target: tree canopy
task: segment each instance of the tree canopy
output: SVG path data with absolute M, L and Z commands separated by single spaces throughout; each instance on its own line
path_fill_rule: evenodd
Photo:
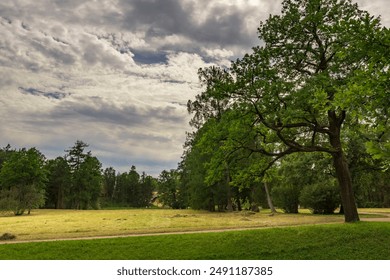
M 345 221 L 350 222 L 359 221 L 352 184 L 352 180 L 345 152 L 348 141 L 345 132 L 357 123 L 368 130 L 372 139 L 367 145 L 373 153 L 377 151 L 377 157 L 386 157 L 386 153 L 380 148 L 387 147 L 388 141 L 389 69 L 389 31 L 380 25 L 380 20 L 359 9 L 357 5 L 348 0 L 284 0 L 281 15 L 271 15 L 265 22 L 261 22 L 258 32 L 262 45 L 253 48 L 253 52 L 234 62 L 230 69 L 212 67 L 199 70 L 199 76 L 206 89 L 188 104 L 189 113 L 195 113 L 191 124 L 198 129 L 216 120 L 229 129 L 222 139 L 219 149 L 223 149 L 225 156 L 240 149 L 263 155 L 269 160 L 260 159 L 259 173 L 263 173 L 284 156 L 295 153 L 324 152 L 331 155 L 336 176 L 340 189 L 342 203 L 345 213 Z M 370 104 L 373 99 L 374 105 Z
M 35 148 L 15 150 L 8 145 L 0 150 L 0 211 L 7 213 L 12 212 L 16 215 L 21 215 L 26 211 L 42 207 L 60 209 L 98 209 L 102 206 L 117 207 L 147 207 L 151 205 L 152 194 L 156 187 L 156 180 L 144 172 L 140 175 L 136 170 L 136 166 L 132 166 L 130 172 L 119 174 L 111 167 L 106 168 L 103 173 L 102 165 L 97 157 L 93 156 L 91 151 L 85 150 L 90 145 L 78 139 L 72 147 L 65 151 L 66 155 L 47 160 L 43 154 Z
M 15 215 L 22 215 L 27 209 L 30 213 L 30 210 L 44 205 L 45 191 L 45 184 L 47 180 L 47 174 L 44 165 L 45 158 L 39 151 L 33 148 L 27 150 L 23 149 L 17 151 L 13 151 L 8 158 L 3 164 L 0 171 L 0 209 L 13 211 Z

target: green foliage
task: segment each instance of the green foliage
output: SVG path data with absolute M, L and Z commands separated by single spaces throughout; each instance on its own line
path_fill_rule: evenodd
M 158 195 L 159 200 L 163 205 L 168 206 L 174 209 L 183 209 L 187 207 L 185 203 L 185 198 L 181 192 L 180 185 L 180 175 L 178 171 L 173 169 L 169 171 L 163 170 L 159 176 L 158 181 L 157 187 Z
M 364 208 L 373 208 L 390 207 L 390 173 L 380 170 L 369 168 L 366 169 L 366 166 L 360 166 L 359 169 L 353 171 L 355 175 L 354 180 L 356 188 L 356 193 L 358 206 Z
M 7 160 L 14 151 L 15 150 L 12 150 L 10 145 L 8 144 L 7 146 L 1 149 L 0 150 L 0 169 L 1 169 L 4 162 L 7 161 Z
M 390 247 L 390 223 L 382 223 L 362 222 L 354 224 L 321 225 L 239 231 L 218 233 L 202 233 L 196 234 L 152 236 L 106 239 L 70 241 L 42 242 L 0 245 L 0 259 L 21 260 L 39 259 L 44 260 L 195 260 L 348 260 L 387 260 Z
M 99 209 L 99 198 L 102 190 L 102 186 L 101 163 L 97 158 L 92 156 L 90 151 L 86 152 L 84 151 L 88 144 L 78 140 L 72 148 L 66 151 L 67 153 L 65 157 L 67 159 L 71 174 L 71 183 L 69 191 L 68 202 L 67 208 L 80 209 L 87 209 L 91 208 L 95 209 Z
M 277 205 L 282 208 L 288 213 L 296 213 L 298 210 L 298 206 L 303 203 L 300 198 L 302 190 L 305 190 L 305 200 L 302 206 L 307 206 L 314 209 L 314 202 L 307 204 L 309 197 L 314 200 L 318 199 L 320 202 L 322 194 L 321 192 L 322 188 L 318 186 L 335 186 L 335 180 L 332 169 L 331 162 L 331 158 L 325 153 L 308 153 L 306 154 L 293 154 L 286 157 L 281 161 L 281 165 L 278 169 L 278 176 L 274 184 L 276 185 L 273 189 L 273 194 Z M 339 205 L 339 201 L 337 200 L 336 208 Z M 311 197 L 318 194 L 318 198 Z M 339 196 L 339 191 L 334 190 Z M 330 207 L 333 208 L 333 201 Z
M 0 172 L 0 208 L 11 211 L 16 215 L 22 215 L 27 209 L 29 213 L 30 210 L 44 205 L 45 191 L 45 184 L 47 180 L 47 175 L 44 166 L 45 158 L 39 151 L 34 148 L 28 149 L 30 150 L 22 149 L 11 153 L 6 162 L 4 162 Z
M 207 169 L 205 165 L 210 159 L 211 155 L 208 149 L 204 150 L 197 144 L 200 140 L 205 129 L 206 128 L 201 128 L 196 132 L 187 136 L 187 149 L 184 153 L 183 160 L 180 164 L 181 168 L 181 177 L 180 175 L 181 187 L 183 188 L 189 193 L 188 198 L 188 205 L 194 209 L 201 209 L 215 211 L 214 193 L 215 195 L 214 186 L 206 184 Z
M 113 167 L 109 167 L 104 170 L 103 177 L 103 195 L 105 202 L 105 203 L 109 203 L 113 201 L 114 196 L 114 192 L 116 183 L 116 172 L 114 168 Z
M 136 167 L 133 165 L 127 175 L 127 181 L 128 183 L 126 191 L 127 196 L 127 200 L 130 205 L 133 206 L 137 207 L 138 203 L 139 193 L 139 186 L 140 176 L 138 172 L 136 171 Z
M 129 172 L 122 173 L 117 175 L 116 182 L 116 186 L 113 195 L 113 202 L 118 205 L 132 207 L 145 207 L 149 206 L 151 202 L 152 196 L 155 186 L 155 181 L 151 176 L 147 176 L 144 172 L 141 177 L 136 170 L 136 166 L 132 166 Z
M 157 186 L 157 180 L 151 176 L 148 175 L 144 172 L 143 172 L 140 179 L 140 188 L 141 190 L 140 195 L 139 204 L 141 207 L 150 206 L 153 196 L 153 192 L 156 190 Z
M 385 141 L 371 141 L 366 143 L 366 148 L 368 153 L 372 155 L 373 159 L 379 160 L 381 162 L 383 170 L 385 171 L 389 171 L 390 169 L 390 131 L 387 127 L 387 131 L 384 131 L 382 135 L 384 136 L 383 139 Z
M 310 208 L 314 214 L 333 214 L 335 210 L 339 207 L 340 203 L 340 197 L 338 188 L 335 183 L 331 184 L 328 182 L 319 182 L 313 185 L 308 185 L 304 187 L 300 194 L 299 200 L 301 205 L 306 208 Z
M 102 190 L 102 185 L 101 164 L 99 160 L 95 157 L 90 156 L 85 159 L 78 172 L 73 174 L 78 182 L 78 189 L 80 190 L 79 197 L 80 209 L 90 209 L 88 208 L 96 209 L 100 208 L 99 200 Z
M 365 124 L 371 135 L 366 140 L 372 140 L 366 145 L 369 151 L 376 159 L 380 159 L 387 170 L 388 166 L 386 151 L 388 139 L 389 78 L 388 74 L 389 56 L 389 30 L 380 26 L 380 20 L 361 10 L 349 0 L 284 0 L 282 5 L 281 15 L 271 15 L 265 22 L 261 22 L 258 31 L 259 39 L 263 41 L 262 46 L 253 48 L 253 52 L 234 62 L 229 70 L 213 67 L 199 70 L 199 77 L 206 89 L 188 105 L 189 113 L 194 113 L 192 123 L 197 130 L 207 125 L 208 139 L 219 139 L 214 146 L 209 144 L 208 149 L 214 149 L 215 153 L 208 162 L 208 171 L 207 180 L 218 180 L 223 172 L 223 166 L 232 167 L 230 160 L 233 152 L 240 149 L 266 156 L 269 160 L 262 160 L 257 164 L 260 176 L 283 157 L 294 153 L 327 152 L 333 159 L 333 166 L 339 182 L 340 191 L 345 211 L 345 221 L 357 221 L 359 217 L 356 209 L 350 172 L 345 155 L 346 144 L 343 138 L 344 132 L 358 124 Z M 222 133 L 224 137 L 214 138 Z M 207 145 L 203 145 L 203 149 L 207 149 Z
M 45 205 L 47 208 L 64 209 L 68 203 L 68 199 L 70 195 L 70 187 L 72 182 L 71 171 L 70 167 L 67 160 L 63 157 L 58 157 L 52 160 L 48 160 L 46 164 L 46 168 L 48 172 L 48 181 L 46 185 L 46 201 Z
M 274 199 L 275 204 L 283 209 L 285 213 L 298 213 L 299 201 L 299 195 L 301 190 L 299 186 L 296 186 L 292 184 L 284 184 L 286 185 L 281 185 L 273 188 L 272 193 L 272 195 Z
M 372 132 L 363 125 L 359 125 L 356 121 L 354 127 L 345 132 L 344 138 L 348 160 L 350 168 L 358 206 L 363 208 L 372 207 L 390 207 L 390 174 L 387 170 L 386 165 L 386 159 L 373 157 L 371 153 L 365 149 L 367 144 L 367 140 Z
M 156 180 L 144 173 L 140 176 L 133 165 L 129 173 L 117 174 L 115 170 L 111 167 L 102 172 L 102 166 L 99 160 L 92 155 L 91 151 L 84 151 L 89 145 L 79 140 L 66 152 L 65 156 L 46 161 L 44 156 L 35 148 L 30 149 L 12 150 L 10 144 L 0 150 L 0 212 L 5 215 L 12 211 L 15 215 L 21 215 L 27 210 L 42 207 L 60 209 L 99 209 L 102 203 L 106 206 L 121 206 L 142 207 L 149 206 L 152 198 L 152 193 L 156 188 Z

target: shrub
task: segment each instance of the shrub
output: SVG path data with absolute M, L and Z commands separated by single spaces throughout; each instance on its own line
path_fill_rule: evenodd
M 280 185 L 276 187 L 273 188 L 272 193 L 275 205 L 276 205 L 281 208 L 282 208 L 285 213 L 298 213 L 299 199 L 299 195 L 300 191 L 299 187 L 295 186 L 291 184 L 287 184 L 285 185 Z
M 335 183 L 331 181 L 326 181 L 310 185 L 305 186 L 302 191 L 299 198 L 301 205 L 307 208 L 311 209 L 314 214 L 333 214 L 335 210 L 340 204 L 340 197 L 339 190 Z

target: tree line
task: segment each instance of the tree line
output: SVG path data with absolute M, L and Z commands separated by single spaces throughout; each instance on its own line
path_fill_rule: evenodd
M 151 205 L 153 194 L 156 189 L 158 180 L 144 173 L 139 174 L 133 165 L 128 172 L 118 173 L 112 166 L 103 170 L 100 161 L 90 151 L 86 151 L 88 144 L 77 140 L 73 147 L 65 151 L 66 155 L 47 160 L 43 154 L 35 148 L 28 149 L 24 148 L 18 150 L 12 149 L 10 145 L 0 150 L 0 210 L 6 212 L 12 212 L 17 216 L 36 208 L 69 209 L 98 209 L 102 207 L 146 207 Z

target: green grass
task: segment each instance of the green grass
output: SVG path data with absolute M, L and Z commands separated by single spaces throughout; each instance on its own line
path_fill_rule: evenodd
M 112 259 L 123 260 L 127 259 L 148 260 L 208 260 L 219 259 L 240 260 L 249 259 L 302 260 L 341 260 L 354 259 L 366 260 L 373 259 L 390 259 L 390 223 L 361 222 L 352 224 L 342 224 L 303 226 L 239 231 L 216 233 L 204 233 L 120 238 L 68 241 L 38 242 L 0 245 L 0 259 L 18 260 L 22 259 L 33 260 L 31 259 L 60 260 L 68 259 L 77 260 L 108 260 Z

